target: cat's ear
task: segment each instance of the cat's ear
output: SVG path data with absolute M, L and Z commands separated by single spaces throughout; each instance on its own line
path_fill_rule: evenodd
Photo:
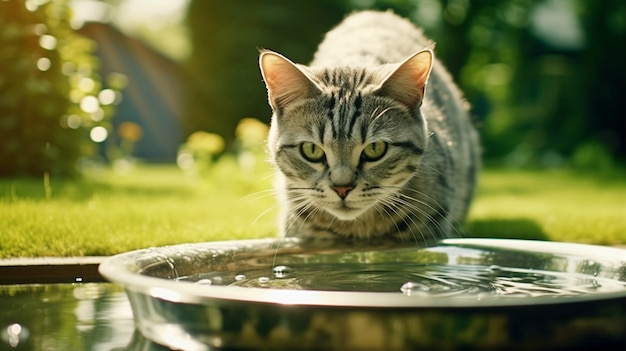
M 433 65 L 433 53 L 431 49 L 425 49 L 414 54 L 400 64 L 398 68 L 386 77 L 380 88 L 376 92 L 377 95 L 390 97 L 404 104 L 412 110 L 420 106 L 425 93 L 425 87 Z
M 260 56 L 259 61 L 260 69 L 268 91 L 268 96 L 270 104 L 274 110 L 279 110 L 294 101 L 312 97 L 320 93 L 319 89 L 292 61 L 277 53 L 270 51 L 263 51 Z

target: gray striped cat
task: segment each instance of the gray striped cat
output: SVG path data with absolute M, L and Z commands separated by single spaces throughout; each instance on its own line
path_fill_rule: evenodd
M 432 45 L 413 24 L 389 12 L 366 11 L 352 14 L 326 35 L 309 66 L 296 64 L 278 53 L 264 50 L 260 56 L 260 66 L 273 114 L 268 142 L 271 161 L 277 169 L 276 189 L 282 208 L 279 221 L 282 236 L 310 238 L 345 237 L 360 241 L 387 240 L 421 243 L 455 235 L 466 216 L 474 191 L 479 163 L 479 141 L 467 113 L 468 105 L 444 68 L 433 56 Z

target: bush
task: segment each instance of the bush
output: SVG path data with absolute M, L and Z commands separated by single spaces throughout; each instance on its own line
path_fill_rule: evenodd
M 77 35 L 70 26 L 71 13 L 66 0 L 25 0 L 0 0 L 0 96 L 0 176 L 55 174 L 76 175 L 76 162 L 81 156 L 96 154 L 96 141 L 103 141 L 107 137 L 113 101 L 110 96 L 117 93 L 108 89 L 102 90 L 97 69 L 97 62 L 93 55 L 94 43 Z

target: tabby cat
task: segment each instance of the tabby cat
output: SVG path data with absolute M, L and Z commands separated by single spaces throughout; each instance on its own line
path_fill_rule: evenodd
M 265 50 L 260 54 L 260 67 L 273 113 L 268 141 L 270 158 L 277 170 L 276 188 L 281 206 L 279 229 L 283 236 L 310 238 L 343 237 L 365 242 L 374 238 L 412 243 L 453 236 L 458 233 L 473 196 L 479 163 L 479 141 L 467 112 L 468 105 L 444 68 L 433 56 L 433 44 L 410 22 L 390 12 L 363 11 L 352 14 L 325 36 L 309 66 L 296 64 L 280 54 Z

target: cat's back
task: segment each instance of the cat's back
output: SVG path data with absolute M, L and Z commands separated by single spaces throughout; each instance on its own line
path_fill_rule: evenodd
M 429 46 L 433 43 L 424 37 L 421 30 L 417 28 L 409 21 L 390 12 L 365 11 L 352 14 L 345 19 L 340 25 L 328 32 L 319 47 L 310 66 L 324 66 L 328 67 L 349 66 L 378 66 L 383 64 L 400 62 L 418 50 Z

